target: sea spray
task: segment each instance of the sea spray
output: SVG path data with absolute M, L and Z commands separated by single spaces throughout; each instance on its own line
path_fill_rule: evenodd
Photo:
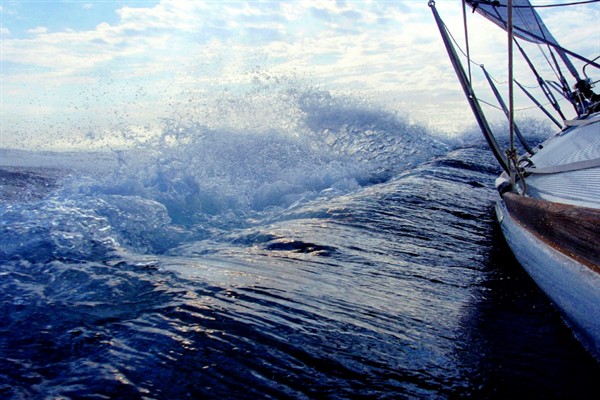
M 7 398 L 86 397 L 223 398 L 271 397 L 276 398 L 359 397 L 480 397 L 506 389 L 507 393 L 533 392 L 547 396 L 584 396 L 595 386 L 599 368 L 578 345 L 543 296 L 512 259 L 493 221 L 495 163 L 477 143 L 444 154 L 444 144 L 392 114 L 337 97 L 310 93 L 300 108 L 304 130 L 220 128 L 203 124 L 189 114 L 162 129 L 167 139 L 106 153 L 26 153 L 40 164 L 70 166 L 52 172 L 14 165 L 2 184 L 22 190 L 0 202 L 0 350 L 0 392 Z
M 317 200 L 347 194 L 368 186 L 384 182 L 417 164 L 447 151 L 448 145 L 419 125 L 410 124 L 403 116 L 387 111 L 363 98 L 331 93 L 290 78 L 255 72 L 249 72 L 248 86 L 225 87 L 211 97 L 204 91 L 187 90 L 170 99 L 170 115 L 161 119 L 153 138 L 150 134 L 152 121 L 147 121 L 147 130 L 128 125 L 125 115 L 115 119 L 116 125 L 103 131 L 92 127 L 82 130 L 83 138 L 73 139 L 73 147 L 88 140 L 91 147 L 104 150 L 94 152 L 32 153 L 24 158 L 39 161 L 37 167 L 53 166 L 61 169 L 59 184 L 48 192 L 38 205 L 35 226 L 41 226 L 40 243 L 53 242 L 52 235 L 60 235 L 64 243 L 47 249 L 49 256 L 60 254 L 78 257 L 63 250 L 70 246 L 81 251 L 84 258 L 103 246 L 107 254 L 119 247 L 142 253 L 162 253 L 184 241 L 204 239 L 234 228 L 243 228 L 292 208 Z M 30 228 L 23 228 L 23 236 L 11 231 L 6 243 L 31 242 Z M 34 219 L 16 205 L 5 215 L 21 215 L 19 224 L 27 226 Z M 57 221 L 70 221 L 67 225 L 56 226 Z M 101 221 L 102 227 L 88 221 Z

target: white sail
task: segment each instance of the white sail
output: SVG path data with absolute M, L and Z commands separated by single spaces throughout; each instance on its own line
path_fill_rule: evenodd
M 559 45 L 557 41 L 546 27 L 543 21 L 529 0 L 513 0 L 513 34 L 517 37 L 535 43 L 543 43 L 554 47 L 560 57 L 573 76 L 577 81 L 580 79 L 577 71 L 567 56 L 568 54 L 573 56 L 573 53 Z M 465 0 L 473 9 L 505 30 L 507 29 L 508 7 L 508 0 Z M 598 65 L 592 62 L 592 65 Z
M 544 24 L 542 20 L 531 4 L 529 0 L 513 0 L 513 24 L 514 34 L 520 38 L 532 42 L 559 45 Z M 506 30 L 508 25 L 507 20 L 508 9 L 506 0 L 493 1 L 471 0 L 465 0 L 473 9 L 493 22 L 502 28 Z

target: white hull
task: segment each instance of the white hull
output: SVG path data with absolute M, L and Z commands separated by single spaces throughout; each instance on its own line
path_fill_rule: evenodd
M 542 19 L 528 0 L 503 1 L 465 1 L 476 11 L 508 32 L 508 82 L 509 102 L 508 107 L 487 70 L 481 67 L 499 106 L 509 118 L 510 134 L 510 149 L 502 149 L 486 118 L 474 89 L 472 74 L 464 69 L 457 46 L 435 7 L 435 0 L 429 3 L 452 65 L 480 129 L 494 156 L 504 171 L 495 184 L 500 195 L 496 210 L 505 237 L 515 256 L 529 274 L 564 314 L 565 318 L 583 343 L 600 362 L 600 95 L 592 90 L 595 78 L 590 75 L 591 70 L 600 71 L 597 59 L 588 59 L 559 45 L 544 25 Z M 532 149 L 514 123 L 513 83 L 517 83 L 525 93 L 562 131 Z M 531 71 L 527 80 L 535 77 L 544 97 L 537 96 L 525 88 L 512 73 L 521 71 L 513 68 L 513 47 L 516 43 Z M 538 47 L 550 64 L 547 52 L 551 53 L 554 65 L 551 75 L 559 81 L 544 79 L 524 47 L 519 44 L 520 40 L 547 45 Z M 553 93 L 560 93 L 576 113 L 575 119 L 568 121 Z M 516 138 L 527 152 L 517 159 Z M 543 106 L 544 98 L 557 112 L 558 119 L 549 108 Z M 574 59 L 585 64 L 578 73 Z M 570 72 L 566 77 L 560 70 L 564 67 Z M 470 54 L 462 52 L 471 64 Z M 467 32 L 466 17 L 463 25 Z
M 562 312 L 565 318 L 583 345 L 600 361 L 600 274 L 592 269 L 556 250 L 545 243 L 510 216 L 503 200 L 499 199 L 496 206 L 496 213 L 506 240 L 518 260 L 532 278 Z

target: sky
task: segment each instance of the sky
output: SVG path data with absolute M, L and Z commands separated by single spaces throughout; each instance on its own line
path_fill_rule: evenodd
M 375 104 L 415 122 L 451 133 L 474 122 L 446 54 L 426 0 L 367 1 L 254 1 L 118 0 L 74 1 L 0 0 L 1 72 L 0 148 L 51 148 L 112 145 L 119 146 L 157 136 L 164 127 L 164 121 L 186 112 L 208 127 L 217 124 L 256 121 L 278 128 L 282 115 L 291 113 L 284 93 L 318 90 Z M 544 9 L 542 15 L 559 41 L 592 58 L 600 53 L 600 3 L 570 8 Z M 505 34 L 477 15 L 469 15 L 471 50 L 478 63 L 484 63 L 503 81 Z M 459 42 L 463 37 L 461 1 L 457 0 L 437 0 L 437 8 Z M 556 0 L 536 2 L 540 4 L 567 2 Z

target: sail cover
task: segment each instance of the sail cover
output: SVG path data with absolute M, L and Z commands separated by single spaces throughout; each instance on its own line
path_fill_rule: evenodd
M 536 43 L 545 43 L 558 46 L 558 44 L 546 27 L 541 19 L 531 4 L 529 0 L 513 0 L 513 25 L 514 35 L 525 40 Z M 508 25 L 507 20 L 508 9 L 507 4 L 507 0 L 492 1 L 480 0 L 466 0 L 467 3 L 476 11 L 506 30 Z

